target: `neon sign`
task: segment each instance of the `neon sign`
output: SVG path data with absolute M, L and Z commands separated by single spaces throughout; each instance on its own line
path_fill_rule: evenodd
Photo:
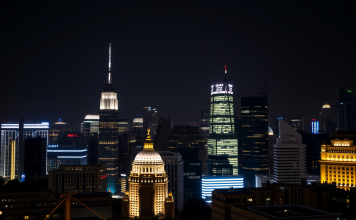
M 69 132 L 68 137 L 78 137 L 78 134 L 74 134 L 70 133 Z

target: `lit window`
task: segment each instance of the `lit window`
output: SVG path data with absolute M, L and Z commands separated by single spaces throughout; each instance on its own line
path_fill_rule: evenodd
M 29 216 L 24 216 L 24 219 L 29 219 Z
M 252 198 L 248 198 L 247 201 L 252 202 L 254 200 Z

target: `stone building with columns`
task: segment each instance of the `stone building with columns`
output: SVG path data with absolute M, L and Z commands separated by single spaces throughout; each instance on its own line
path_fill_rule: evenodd
M 151 217 L 154 215 L 158 215 L 167 219 L 174 219 L 174 199 L 171 192 L 168 192 L 168 177 L 164 168 L 164 163 L 159 153 L 155 152 L 153 147 L 153 143 L 150 136 L 150 129 L 148 129 L 147 138 L 144 144 L 144 149 L 137 154 L 132 164 L 132 169 L 128 178 L 128 188 L 122 201 L 122 218 L 144 218 Z

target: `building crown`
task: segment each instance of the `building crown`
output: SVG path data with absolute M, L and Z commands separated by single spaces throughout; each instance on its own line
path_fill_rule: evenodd
M 153 144 L 153 143 L 150 136 L 150 130 L 152 129 L 148 128 L 147 131 L 147 137 L 145 142 L 144 143 L 144 149 L 142 150 L 147 151 L 154 151 Z

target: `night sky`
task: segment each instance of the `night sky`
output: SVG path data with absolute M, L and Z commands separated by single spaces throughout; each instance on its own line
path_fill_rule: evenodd
M 17 121 L 22 115 L 26 121 L 38 122 L 43 121 L 56 122 L 59 118 L 76 126 L 83 121 L 85 114 L 98 114 L 100 96 L 107 78 L 108 58 L 108 44 L 112 42 L 112 74 L 119 101 L 119 117 L 132 121 L 134 114 L 142 114 L 142 107 L 149 106 L 157 108 L 159 117 L 170 116 L 173 123 L 199 122 L 202 107 L 209 108 L 211 83 L 222 81 L 224 77 L 224 62 L 227 57 L 228 80 L 234 84 L 235 111 L 240 119 L 240 98 L 257 95 L 263 88 L 265 75 L 267 75 L 267 95 L 269 99 L 269 119 L 279 116 L 287 117 L 304 116 L 306 124 L 317 115 L 325 101 L 331 104 L 334 122 L 336 122 L 336 88 L 338 84 L 345 89 L 351 89 L 356 95 L 356 54 L 355 14 L 353 6 L 340 1 L 173 1 L 133 1 L 79 1 L 72 3 L 57 1 L 6 1 L 1 3 L 1 43 L 0 122 Z

